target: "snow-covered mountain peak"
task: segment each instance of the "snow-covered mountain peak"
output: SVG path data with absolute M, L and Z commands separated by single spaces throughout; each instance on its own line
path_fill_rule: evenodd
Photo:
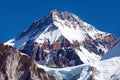
M 76 65 L 84 63 L 93 63 L 98 60 L 100 60 L 102 55 L 106 53 L 108 49 L 112 46 L 111 43 L 115 40 L 115 36 L 114 36 L 111 34 L 104 32 L 100 31 L 91 25 L 85 22 L 80 19 L 75 15 L 71 13 L 66 12 L 62 12 L 55 10 L 53 10 L 46 16 L 41 19 L 34 21 L 32 25 L 29 28 L 29 29 L 24 32 L 23 32 L 15 38 L 12 39 L 5 43 L 5 44 L 10 45 L 20 50 L 20 51 L 29 55 L 36 59 L 39 63 L 40 60 L 40 64 L 46 65 L 52 67 L 63 67 Z
M 51 14 L 53 19 L 53 23 L 54 22 L 58 20 L 61 21 L 62 20 L 66 21 L 70 22 L 74 24 L 74 21 L 76 25 L 77 24 L 81 25 L 81 26 L 79 26 L 80 28 L 83 24 L 85 27 L 86 25 L 89 26 L 91 26 L 87 23 L 83 23 L 83 22 L 79 17 L 72 13 L 69 13 L 65 11 L 61 12 L 63 11 L 53 10 L 48 14 Z M 66 23 L 67 23 L 68 22 L 66 22 Z
M 51 44 L 58 40 L 59 38 L 63 36 L 64 37 L 69 41 L 72 43 L 74 42 L 72 41 L 83 41 L 87 39 L 87 40 L 92 39 L 100 38 L 101 36 L 101 38 L 106 35 L 110 35 L 108 34 L 107 34 L 98 30 L 91 25 L 85 22 L 84 22 L 75 15 L 71 13 L 66 12 L 62 12 L 55 10 L 52 11 L 46 16 L 39 20 L 34 21 L 33 23 L 27 31 L 23 32 L 17 37 L 14 39 L 17 41 L 22 38 L 26 36 L 26 37 L 30 38 L 27 40 L 33 40 L 39 43 L 41 43 L 40 39 L 43 38 L 44 38 L 44 41 L 41 41 L 43 42 L 47 40 L 49 40 Z M 54 33 L 54 37 L 53 35 Z M 56 33 L 56 37 L 55 35 Z
M 66 20 L 64 19 L 71 21 L 69 20 L 77 19 L 79 22 L 79 18 L 75 15 L 71 13 L 65 12 L 67 11 L 62 12 L 62 11 L 53 10 L 52 12 L 51 10 L 51 13 L 53 17 L 58 16 L 59 19 L 64 20 Z

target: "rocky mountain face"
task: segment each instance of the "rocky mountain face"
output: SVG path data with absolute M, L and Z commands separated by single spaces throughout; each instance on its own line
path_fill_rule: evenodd
M 71 13 L 65 12 L 61 12 L 54 10 L 53 10 L 46 16 L 39 20 L 34 21 L 30 28 L 24 32 L 23 32 L 18 36 L 17 37 L 12 39 L 5 43 L 5 45 L 10 45 L 16 48 L 21 52 L 25 53 L 30 56 L 37 61 L 38 64 L 44 65 L 50 67 L 56 67 L 58 68 L 63 67 L 74 66 L 79 65 L 85 63 L 94 63 L 95 61 L 99 61 L 104 54 L 112 47 L 112 43 L 116 40 L 116 37 L 114 35 L 97 30 L 96 28 L 89 24 L 85 22 L 84 22 L 75 15 Z
M 14 48 L 10 46 L 7 46 L 6 44 L 6 46 L 1 43 L 0 44 L 0 80 L 56 80 L 56 78 L 52 76 L 49 76 L 44 69 L 40 68 L 37 67 L 33 59 L 29 57 L 29 56 L 22 53 L 18 51 Z

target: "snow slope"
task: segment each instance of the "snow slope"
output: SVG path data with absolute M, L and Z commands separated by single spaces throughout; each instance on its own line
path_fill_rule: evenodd
M 79 50 L 79 49 L 75 49 L 76 52 L 80 58 L 84 63 L 89 64 L 87 63 L 93 64 L 100 60 L 102 58 L 100 56 L 95 54 L 95 53 L 92 52 L 89 54 L 88 55 L 89 51 L 82 46 L 80 46 L 80 48 L 82 51 Z
M 65 79 L 68 80 L 77 80 L 75 79 L 80 80 L 92 80 L 90 79 L 97 80 L 120 80 L 120 69 L 119 71 L 120 67 L 120 57 L 114 57 L 116 58 L 111 58 L 111 59 L 100 61 L 93 65 L 87 64 L 80 65 L 78 66 L 63 68 L 50 68 L 37 64 L 38 67 L 41 68 L 45 69 L 49 75 L 51 75 L 55 76 L 61 80 Z
M 97 64 L 96 69 L 97 67 L 97 69 L 95 73 L 95 78 L 94 76 L 95 80 L 111 80 L 112 79 L 114 75 L 119 76 L 120 76 L 120 74 L 117 74 L 116 71 L 119 71 L 120 67 L 120 57 L 116 57 L 112 58 L 109 59 L 105 60 L 104 60 Z M 116 80 L 116 79 L 115 78 L 115 80 Z M 118 80 L 119 80 L 119 79 L 118 78 Z
M 120 66 L 111 77 L 111 79 L 109 80 L 120 80 Z

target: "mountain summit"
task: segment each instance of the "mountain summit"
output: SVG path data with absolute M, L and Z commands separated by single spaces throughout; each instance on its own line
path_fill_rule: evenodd
M 51 67 L 62 67 L 73 66 L 85 63 L 93 63 L 100 60 L 103 55 L 107 52 L 107 50 L 111 48 L 112 46 L 113 41 L 116 39 L 112 34 L 100 31 L 91 25 L 85 22 L 80 19 L 75 15 L 71 13 L 66 12 L 62 12 L 55 10 L 53 10 L 46 16 L 39 20 L 34 21 L 30 28 L 16 37 L 6 42 L 5 44 L 10 45 L 16 48 L 20 51 L 27 54 L 37 61 L 37 63 Z

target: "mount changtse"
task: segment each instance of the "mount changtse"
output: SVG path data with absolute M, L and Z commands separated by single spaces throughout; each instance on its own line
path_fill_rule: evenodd
M 91 25 L 83 21 L 75 15 L 71 13 L 65 12 L 61 12 L 56 10 L 52 10 L 48 15 L 44 17 L 39 20 L 34 21 L 32 25 L 25 31 L 16 37 L 4 43 L 4 47 L 8 45 L 13 47 L 16 48 L 20 55 L 23 55 L 30 58 L 32 63 L 29 64 L 29 69 L 30 67 L 28 74 L 27 72 L 20 76 L 28 76 L 23 79 L 22 77 L 12 78 L 16 76 L 12 72 L 12 77 L 8 76 L 9 80 L 17 79 L 19 80 L 40 80 L 38 79 L 44 80 L 48 80 L 52 79 L 57 80 L 120 80 L 119 75 L 120 77 L 120 72 L 116 72 L 120 69 L 120 56 L 119 49 L 120 49 L 119 45 L 120 39 L 109 33 L 104 32 L 100 31 Z M 101 61 L 102 56 L 105 59 L 105 55 L 108 59 L 110 57 L 106 55 L 108 55 L 114 53 L 114 52 L 118 52 L 116 56 L 113 58 Z M 38 69 L 45 69 L 44 74 L 41 74 Z M 31 65 L 33 65 L 34 62 L 34 66 L 32 66 L 33 69 L 33 67 L 38 68 L 33 71 L 31 71 Z M 46 78 L 41 78 L 41 75 L 45 75 Z M 33 79 L 33 76 L 31 79 L 31 75 L 35 75 Z M 19 65 L 14 69 L 18 69 Z M 6 72 L 5 74 L 11 74 Z M 33 74 L 35 73 L 39 74 L 37 75 Z M 3 53 L 1 49 L 1 54 Z M 5 76 L 2 74 L 3 78 Z M 8 47 L 6 48 L 10 48 L 12 47 Z M 20 61 L 16 62 L 19 63 Z M 4 49 L 3 45 L 2 46 Z

